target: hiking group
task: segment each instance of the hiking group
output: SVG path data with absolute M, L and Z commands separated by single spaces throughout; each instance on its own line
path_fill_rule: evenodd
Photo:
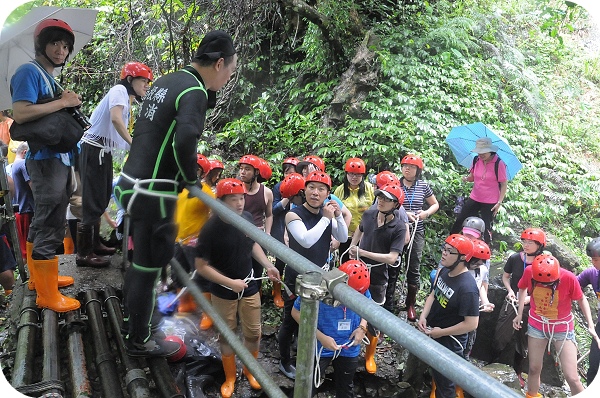
M 167 340 L 157 332 L 155 288 L 163 270 L 174 256 L 184 266 L 232 331 L 240 325 L 244 345 L 256 358 L 259 354 L 263 279 L 271 281 L 274 304 L 283 311 L 278 337 L 281 373 L 295 379 L 294 348 L 302 300 L 287 293 L 294 290 L 298 272 L 278 258 L 273 264 L 266 251 L 235 226 L 211 212 L 209 206 L 191 195 L 185 187 L 195 185 L 239 215 L 325 270 L 335 266 L 348 275 L 348 285 L 391 312 L 398 313 L 398 292 L 406 287 L 404 307 L 407 321 L 457 355 L 467 359 L 475 340 L 480 312 L 495 311 L 487 296 L 493 220 L 507 193 L 506 169 L 490 139 L 477 139 L 474 162 L 464 181 L 473 182 L 473 188 L 448 236 L 442 241 L 440 262 L 435 271 L 420 315 L 415 304 L 420 290 L 426 221 L 440 209 L 433 190 L 423 178 L 424 160 L 413 153 L 401 158 L 401 176 L 387 170 L 377 173 L 373 184 L 367 180 L 367 165 L 360 157 L 346 160 L 343 181 L 335 187 L 322 159 L 314 155 L 287 158 L 281 163 L 283 179 L 271 188 L 265 186 L 274 173 L 266 160 L 250 153 L 237 160 L 234 177 L 221 178 L 226 168 L 222 161 L 196 153 L 208 109 L 215 106 L 216 95 L 236 70 L 237 56 L 232 37 L 225 31 L 210 31 L 202 39 L 189 66 L 155 79 L 151 68 L 140 62 L 127 62 L 122 68 L 119 81 L 99 102 L 78 145 L 66 151 L 32 140 L 24 153 L 25 185 L 31 187 L 33 205 L 24 209 L 19 227 L 26 242 L 24 254 L 30 274 L 28 288 L 37 292 L 36 305 L 62 313 L 80 308 L 79 300 L 61 294 L 59 288 L 74 283 L 73 277 L 58 275 L 57 249 L 64 244 L 67 213 L 76 221 L 71 226 L 78 267 L 107 267 L 115 250 L 101 243 L 99 229 L 111 197 L 131 221 L 130 247 L 133 253 L 123 283 L 124 337 L 127 354 L 139 357 L 173 357 L 181 348 L 180 343 Z M 557 259 L 545 251 L 546 235 L 540 228 L 527 228 L 521 235 L 522 250 L 507 259 L 502 280 L 508 292 L 506 301 L 512 303 L 516 345 L 514 368 L 521 381 L 524 358 L 529 358 L 527 397 L 538 397 L 544 347 L 554 344 L 572 394 L 584 390 L 577 373 L 577 357 L 571 301 L 578 301 L 593 338 L 587 382 L 591 383 L 597 373 L 600 341 L 582 288 L 590 284 L 600 297 L 600 237 L 586 246 L 593 266 L 577 277 L 561 267 Z M 56 84 L 52 73 L 66 63 L 76 37 L 67 22 L 49 18 L 38 25 L 33 36 L 37 57 L 17 70 L 11 80 L 14 122 L 22 125 L 81 104 L 81 96 Z M 331 363 L 337 397 L 353 397 L 353 378 L 363 350 L 367 373 L 377 373 L 375 354 L 382 333 L 348 307 L 321 304 L 318 316 L 314 394 Z M 225 379 L 220 389 L 222 397 L 230 397 L 236 388 L 237 364 L 234 351 L 224 339 L 219 339 Z M 433 369 L 432 397 L 453 397 L 462 394 L 460 386 Z M 130 151 L 119 176 L 113 181 L 113 154 L 117 150 Z M 14 258 L 0 274 L 6 292 L 14 286 Z M 180 292 L 178 311 L 196 311 L 196 303 L 188 292 Z M 254 390 L 262 387 L 246 366 L 242 371 Z M 203 331 L 212 327 L 212 319 L 203 313 L 199 326 Z M 131 116 L 134 103 L 141 102 L 138 118 Z M 183 282 L 174 277 L 173 286 L 182 290 Z M 120 224 L 107 218 L 113 228 Z

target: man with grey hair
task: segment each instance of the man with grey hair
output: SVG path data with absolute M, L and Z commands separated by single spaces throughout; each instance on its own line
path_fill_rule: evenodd
M 29 148 L 27 141 L 22 143 L 17 147 L 15 160 L 12 164 L 12 178 L 14 186 L 12 199 L 13 205 L 17 205 L 18 209 L 15 215 L 22 257 L 26 259 L 26 241 L 29 231 L 30 226 L 34 213 L 34 199 L 31 184 L 31 180 L 26 167 L 25 156 Z

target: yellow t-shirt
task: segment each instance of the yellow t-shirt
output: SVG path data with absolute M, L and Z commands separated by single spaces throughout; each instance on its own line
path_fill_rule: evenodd
M 358 228 L 363 214 L 374 202 L 374 192 L 373 185 L 367 181 L 365 181 L 365 195 L 361 198 L 358 197 L 358 188 L 354 189 L 350 189 L 350 196 L 344 200 L 344 188 L 342 184 L 335 189 L 334 193 L 344 204 L 352 214 L 352 219 L 348 228 L 350 235 Z
M 178 234 L 175 241 L 184 244 L 184 245 L 197 238 L 201 229 L 208 219 L 210 215 L 210 208 L 203 202 L 199 199 L 195 197 L 188 198 L 189 191 L 185 189 L 179 194 L 176 206 L 175 221 L 178 226 Z M 217 196 L 215 194 L 207 184 L 203 184 L 202 191 L 214 198 Z

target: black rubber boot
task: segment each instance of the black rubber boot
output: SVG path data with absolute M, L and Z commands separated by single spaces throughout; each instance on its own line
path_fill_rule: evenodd
M 110 265 L 110 260 L 108 257 L 98 256 L 93 253 L 93 233 L 94 229 L 92 225 L 86 225 L 82 223 L 77 223 L 77 242 L 78 250 L 76 258 L 76 262 L 77 266 L 96 267 L 94 268 L 106 267 Z

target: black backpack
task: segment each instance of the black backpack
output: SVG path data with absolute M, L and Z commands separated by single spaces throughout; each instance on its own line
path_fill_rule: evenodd
M 498 155 L 495 162 L 495 169 L 494 167 L 496 179 L 498 182 L 499 175 L 498 173 L 500 158 Z M 479 159 L 479 157 L 478 155 L 473 158 L 473 160 L 471 170 L 471 172 L 474 168 L 476 163 Z

